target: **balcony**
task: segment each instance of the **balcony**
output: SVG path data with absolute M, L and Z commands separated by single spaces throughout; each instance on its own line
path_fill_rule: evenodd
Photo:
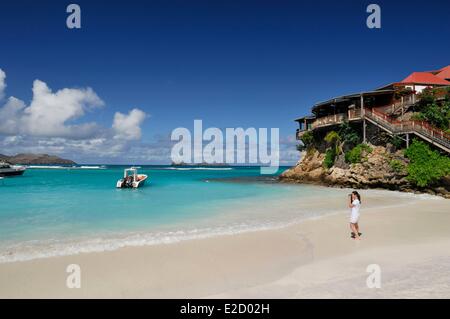
M 351 110 L 350 110 L 346 113 L 340 113 L 323 117 L 317 118 L 312 124 L 312 129 L 329 126 L 341 124 L 342 123 L 348 121 L 360 120 L 362 118 L 361 115 L 361 110 L 359 109 L 353 109 Z
M 351 109 L 346 113 L 339 113 L 322 117 L 312 119 L 311 117 L 308 123 L 303 124 L 303 121 L 299 121 L 300 125 L 300 128 L 296 130 L 296 137 L 299 141 L 303 135 L 307 132 L 313 130 L 317 128 L 325 127 L 334 125 L 338 125 L 346 121 L 351 121 L 358 120 L 362 119 L 361 114 L 361 109 Z

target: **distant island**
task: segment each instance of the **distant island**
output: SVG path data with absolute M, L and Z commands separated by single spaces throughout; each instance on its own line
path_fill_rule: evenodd
M 18 154 L 14 156 L 9 156 L 0 154 L 0 161 L 7 162 L 11 164 L 34 165 L 77 165 L 74 161 L 66 159 L 61 158 L 57 156 L 45 154 Z

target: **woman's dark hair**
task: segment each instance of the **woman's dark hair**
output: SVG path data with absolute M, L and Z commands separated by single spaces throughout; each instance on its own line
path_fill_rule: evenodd
M 353 191 L 352 194 L 355 194 L 353 195 L 357 196 L 358 199 L 361 204 L 361 196 L 360 195 L 357 191 Z

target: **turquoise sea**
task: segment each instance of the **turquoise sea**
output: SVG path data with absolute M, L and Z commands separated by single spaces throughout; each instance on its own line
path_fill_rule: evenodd
M 106 166 L 101 168 L 86 167 L 76 169 L 60 168 L 29 168 L 22 177 L 0 179 L 0 262 L 23 260 L 48 256 L 114 249 L 125 246 L 167 243 L 182 240 L 277 226 L 298 219 L 321 213 L 304 207 L 296 209 L 281 209 L 277 203 L 287 198 L 318 198 L 323 195 L 323 189 L 310 186 L 287 185 L 271 182 L 275 177 L 266 177 L 261 182 L 259 167 L 210 168 L 175 168 L 167 166 L 142 166 L 139 172 L 149 175 L 148 183 L 140 189 L 115 189 L 116 182 L 123 174 L 124 166 Z M 334 191 L 330 190 L 328 196 L 333 196 Z

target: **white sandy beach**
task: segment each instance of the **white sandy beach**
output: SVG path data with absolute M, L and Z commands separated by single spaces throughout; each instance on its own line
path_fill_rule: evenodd
M 411 195 L 398 200 L 401 205 L 387 207 L 381 202 L 362 209 L 361 228 L 364 238 L 360 243 L 350 239 L 348 225 L 348 213 L 341 213 L 306 221 L 280 229 L 268 230 L 151 246 L 123 248 L 115 251 L 38 259 L 28 261 L 0 264 L 0 298 L 7 298 L 173 298 L 414 298 L 450 298 L 450 200 L 430 197 L 419 199 Z M 66 285 L 66 267 L 70 264 L 78 264 L 81 268 L 81 289 L 68 289 Z M 378 264 L 381 268 L 381 289 L 370 289 L 365 285 L 368 274 L 365 270 L 369 264 Z M 363 200 L 371 201 L 370 190 Z

